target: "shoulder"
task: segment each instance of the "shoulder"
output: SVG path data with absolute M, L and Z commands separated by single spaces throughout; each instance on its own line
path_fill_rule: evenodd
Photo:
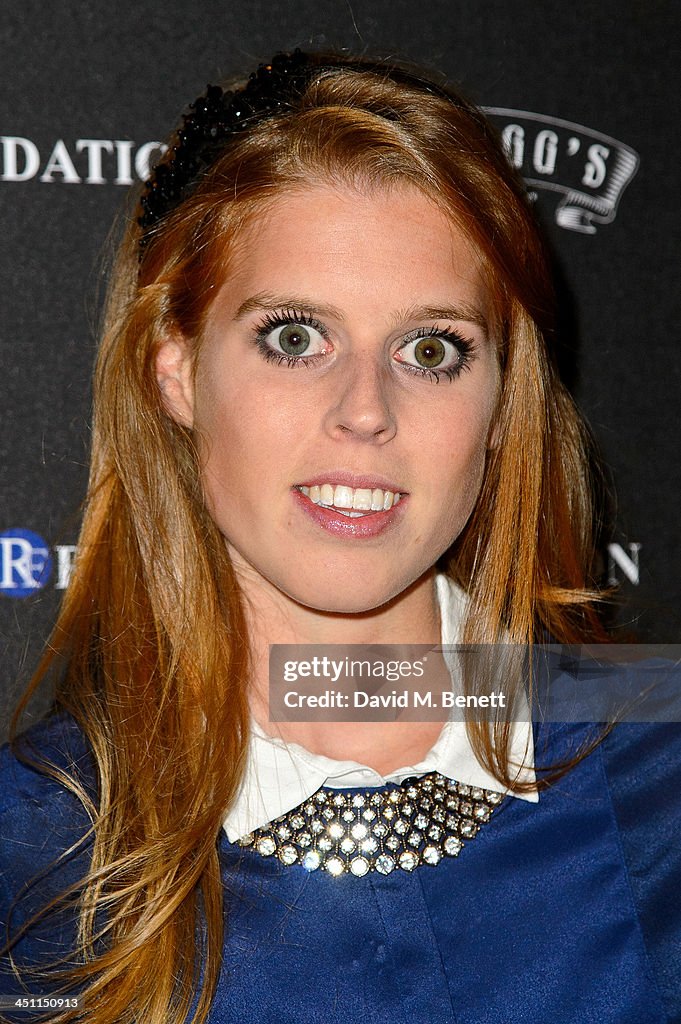
M 96 795 L 94 766 L 84 736 L 75 722 L 68 715 L 52 715 L 0 750 L 0 951 L 8 938 L 12 949 L 12 967 L 7 956 L 0 955 L 0 985 L 5 993 L 22 994 L 13 968 L 22 971 L 52 964 L 77 947 L 77 917 L 68 894 L 76 891 L 89 868 L 91 853 L 91 821 L 83 802 L 70 786 L 69 781 L 82 788 L 88 800 Z M 38 975 L 30 974 L 30 991 L 44 994 Z
M 90 829 L 90 820 L 83 802 L 68 784 L 70 779 L 92 799 L 96 793 L 94 765 L 85 739 L 76 723 L 68 715 L 56 714 L 39 723 L 17 739 L 14 744 L 0 748 L 0 903 L 6 906 L 40 873 L 45 872 L 61 858 L 61 882 L 68 884 L 76 861 L 80 861 L 84 848 L 81 841 Z
M 610 794 L 633 898 L 651 963 L 664 999 L 673 1016 L 681 1011 L 681 844 L 681 723 L 624 723 L 615 727 L 602 743 L 600 755 Z
M 681 722 L 631 722 L 617 723 L 585 761 L 584 768 L 590 771 L 594 794 L 603 786 L 607 799 L 603 810 L 611 818 L 626 876 L 631 902 L 636 915 L 649 966 L 671 1020 L 681 1019 L 681 845 Z
M 545 822 L 540 841 L 543 852 L 558 847 L 564 873 L 582 881 L 576 899 L 584 901 L 593 922 L 611 922 L 610 942 L 616 941 L 621 950 L 628 936 L 638 936 L 641 967 L 654 980 L 669 1020 L 681 1021 L 681 832 L 681 723 L 634 721 L 617 723 L 604 735 L 604 725 L 592 722 L 564 721 L 538 725 L 535 741 L 539 768 L 567 764 L 577 757 L 579 763 L 540 794 L 538 821 Z
M 681 845 L 678 840 L 681 830 L 681 723 L 639 723 L 617 724 L 601 743 L 600 757 L 626 854 L 631 864 L 632 876 L 646 888 L 651 888 L 654 874 L 664 867 L 673 873 L 678 884 L 676 892 L 681 892 Z
M 87 743 L 77 723 L 68 715 L 59 713 L 42 720 L 18 737 L 13 743 L 0 747 L 0 814 L 10 813 L 20 805 L 57 800 L 66 789 L 64 778 L 71 778 L 82 784 L 91 794 L 94 781 L 94 767 Z
M 72 780 L 93 797 L 96 791 L 96 774 L 90 748 L 78 724 L 68 714 L 56 713 L 39 722 L 17 737 L 14 743 L 0 746 L 0 815 L 11 814 L 21 807 L 33 807 L 62 800 L 65 795 L 71 795 L 67 780 Z

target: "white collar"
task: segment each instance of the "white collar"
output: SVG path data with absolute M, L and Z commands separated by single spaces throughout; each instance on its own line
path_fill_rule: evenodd
M 471 747 L 464 722 L 451 720 L 445 724 L 436 742 L 420 762 L 402 767 L 384 776 L 365 765 L 352 761 L 338 761 L 309 751 L 303 747 L 268 735 L 253 720 L 245 772 L 239 792 L 223 823 L 229 840 L 233 842 L 256 829 L 265 825 L 302 803 L 323 786 L 341 789 L 381 787 L 387 783 L 400 783 L 406 778 L 436 771 L 461 783 L 505 793 L 506 788 L 480 765 Z M 466 595 L 445 575 L 437 575 L 436 588 L 441 618 L 441 643 L 446 646 L 457 642 L 466 602 Z M 510 760 L 523 766 L 518 775 L 519 780 L 535 782 L 533 744 L 531 722 L 513 723 Z M 533 802 L 539 800 L 536 792 L 511 795 Z

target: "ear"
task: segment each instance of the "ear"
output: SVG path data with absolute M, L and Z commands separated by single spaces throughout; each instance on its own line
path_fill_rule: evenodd
M 491 420 L 488 431 L 486 447 L 488 451 L 492 451 L 498 448 L 502 442 L 504 431 L 504 421 L 506 418 L 506 409 L 502 401 L 502 386 L 500 381 L 498 386 Z
M 501 442 L 501 434 L 500 411 L 498 408 L 495 412 L 491 427 L 487 444 L 487 449 L 490 451 L 498 448 Z
M 172 335 L 162 341 L 156 353 L 155 362 L 156 377 L 162 396 L 164 406 L 169 415 L 180 425 L 191 428 L 193 424 L 194 410 L 194 388 L 191 352 L 185 339 L 180 336 Z

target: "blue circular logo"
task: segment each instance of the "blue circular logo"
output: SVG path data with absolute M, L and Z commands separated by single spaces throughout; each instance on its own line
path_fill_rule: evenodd
M 21 598 L 29 596 L 45 586 L 51 574 L 52 568 L 52 560 L 48 546 L 44 539 L 30 530 L 16 528 L 0 532 L 0 593 L 8 597 Z

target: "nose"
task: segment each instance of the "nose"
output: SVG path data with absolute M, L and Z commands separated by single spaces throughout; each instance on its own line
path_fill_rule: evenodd
M 382 365 L 379 359 L 356 355 L 352 360 L 352 365 L 345 364 L 330 387 L 334 389 L 324 421 L 325 430 L 334 438 L 353 438 L 359 441 L 383 444 L 392 439 L 396 432 L 395 397 L 392 390 L 389 368 Z

